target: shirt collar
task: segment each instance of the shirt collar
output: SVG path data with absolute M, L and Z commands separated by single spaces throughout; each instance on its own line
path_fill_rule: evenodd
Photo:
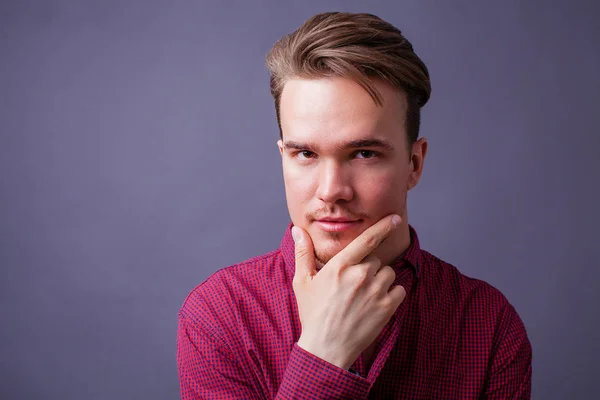
M 406 266 L 411 267 L 417 277 L 419 277 L 421 268 L 420 267 L 421 251 L 418 236 L 413 227 L 409 224 L 411 243 L 407 250 L 395 260 L 394 260 L 390 266 L 397 272 L 406 267 Z M 285 233 L 281 242 L 280 249 L 282 254 L 288 271 L 290 271 L 293 275 L 295 271 L 295 245 L 291 234 L 292 222 L 290 222 L 286 229 Z

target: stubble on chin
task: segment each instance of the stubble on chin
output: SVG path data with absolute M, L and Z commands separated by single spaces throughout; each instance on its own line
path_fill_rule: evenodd
M 330 261 L 333 256 L 332 254 L 315 251 L 315 257 L 316 269 L 319 270 Z
M 325 249 L 321 249 L 318 243 L 314 243 L 315 253 L 316 269 L 319 270 L 325 265 L 337 254 L 345 247 L 342 242 L 343 234 L 335 232 L 327 232 L 322 240 L 329 242 L 329 246 Z

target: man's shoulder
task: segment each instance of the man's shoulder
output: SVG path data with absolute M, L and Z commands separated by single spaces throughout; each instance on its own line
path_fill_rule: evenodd
M 422 249 L 422 264 L 426 289 L 426 296 L 436 298 L 438 302 L 459 307 L 470 314 L 480 314 L 492 317 L 512 306 L 504 294 L 496 287 L 484 280 L 472 277 L 465 274 L 457 267 Z
M 264 291 L 268 291 L 270 286 L 281 284 L 284 279 L 284 275 L 281 250 L 277 249 L 270 252 L 219 269 L 210 275 L 193 289 L 186 297 L 179 312 L 193 318 L 203 314 L 219 314 L 223 307 L 232 306 L 234 302 L 238 302 L 249 296 L 254 296 Z

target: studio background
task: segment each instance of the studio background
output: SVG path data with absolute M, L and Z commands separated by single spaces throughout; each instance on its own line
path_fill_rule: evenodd
M 317 12 L 336 10 L 373 13 L 402 29 L 430 70 L 433 96 L 423 110 L 421 134 L 430 144 L 420 185 L 408 194 L 409 221 L 417 230 L 423 248 L 458 267 L 466 275 L 486 280 L 504 293 L 523 319 L 533 346 L 533 399 L 586 399 L 597 393 L 600 351 L 598 236 L 599 214 L 600 24 L 600 3 L 592 1 L 253 1 L 181 1 L 1 0 L 0 15 L 0 399 L 176 399 L 179 395 L 175 353 L 177 313 L 187 294 L 216 270 L 277 248 L 289 220 L 284 193 L 277 128 L 264 57 L 274 42 Z

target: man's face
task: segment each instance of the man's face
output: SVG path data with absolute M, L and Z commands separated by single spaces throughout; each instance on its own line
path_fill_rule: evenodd
M 280 112 L 283 140 L 277 141 L 281 154 L 288 210 L 293 223 L 307 231 L 313 242 L 318 263 L 324 265 L 362 232 L 388 214 L 396 213 L 403 217 L 403 226 L 389 238 L 389 242 L 400 241 L 400 236 L 408 234 L 406 212 L 406 193 L 417 183 L 420 176 L 422 160 L 414 160 L 407 147 L 405 122 L 407 107 L 405 95 L 382 81 L 377 81 L 376 85 L 384 100 L 383 106 L 378 106 L 364 89 L 350 79 L 337 77 L 318 79 L 292 79 L 285 84 L 280 103 Z M 424 157 L 426 142 L 422 139 L 413 146 L 419 157 Z M 319 220 L 344 218 L 352 222 L 334 223 Z

